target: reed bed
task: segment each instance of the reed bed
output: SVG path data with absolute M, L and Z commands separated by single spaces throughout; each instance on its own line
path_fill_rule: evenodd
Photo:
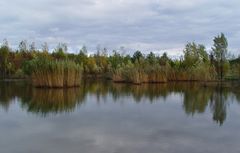
M 71 61 L 62 61 L 44 60 L 34 60 L 36 61 L 32 61 L 31 65 L 32 71 L 31 75 L 32 79 L 32 82 L 35 87 L 43 87 L 56 88 L 69 87 L 80 86 L 82 73 L 82 69 L 81 66 Z
M 133 64 L 126 64 L 128 65 L 123 65 L 113 71 L 112 78 L 113 82 L 124 82 L 136 84 L 149 83 L 164 83 L 170 81 L 212 81 L 216 80 L 216 76 L 217 76 L 216 72 L 213 66 L 211 66 L 204 64 L 200 64 L 194 67 L 186 68 L 173 68 L 165 66 L 155 65 L 147 66 L 143 67 L 137 66 Z
M 112 80 L 115 82 L 124 82 L 136 84 L 149 83 L 154 83 L 167 82 L 166 74 L 160 67 L 154 68 L 150 68 L 144 69 L 133 64 L 128 64 L 123 66 L 122 66 L 114 71 L 112 76 Z

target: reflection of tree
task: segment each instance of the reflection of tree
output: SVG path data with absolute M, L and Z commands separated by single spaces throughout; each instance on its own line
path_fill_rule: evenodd
M 11 101 L 12 103 L 15 98 L 20 98 L 20 100 L 25 99 L 27 99 L 31 93 L 31 86 L 29 86 L 27 82 L 23 81 L 18 81 L 20 82 L 0 82 L 0 106 L 6 110 L 9 108 Z
M 210 103 L 211 108 L 213 112 L 213 120 L 220 124 L 221 125 L 222 125 L 226 118 L 226 103 L 228 95 L 228 93 L 227 92 L 223 90 L 222 86 L 218 86 L 217 88 L 216 86 L 216 92 L 214 92 L 213 96 Z
M 150 100 L 151 103 L 154 99 L 160 98 L 158 97 L 166 98 L 168 93 L 167 85 L 165 84 L 157 84 L 159 85 L 154 84 L 148 85 L 150 84 L 144 84 L 140 86 L 136 85 L 120 84 L 113 84 L 111 88 L 112 94 L 112 95 L 115 100 L 122 96 L 131 96 L 134 98 L 135 102 L 140 102 L 142 98 L 146 98 Z
M 214 92 L 211 89 L 207 89 L 200 86 L 193 86 L 193 85 L 187 89 L 185 89 L 184 96 L 183 104 L 184 106 L 185 111 L 187 114 L 191 114 L 194 115 L 196 113 L 201 113 L 205 112 L 205 110 L 207 106 L 212 93 Z
M 181 93 L 183 96 L 183 106 L 186 113 L 187 114 L 195 115 L 195 113 L 204 113 L 209 103 L 213 112 L 213 120 L 222 125 L 226 118 L 226 106 L 227 98 L 233 89 L 225 88 L 223 89 L 222 85 L 217 84 L 211 87 L 205 87 L 198 83 L 170 83 L 168 84 L 149 84 L 138 86 L 129 85 L 123 84 L 110 84 L 111 88 L 110 92 L 115 100 L 123 96 L 132 96 L 136 102 L 141 102 L 141 98 L 147 98 L 152 102 L 154 98 L 156 99 L 161 98 L 165 99 L 169 94 L 174 93 Z M 237 95 L 239 96 L 239 92 Z
M 98 102 L 106 101 L 105 98 L 111 95 L 115 102 L 116 102 L 123 97 L 132 98 L 137 103 L 147 100 L 151 103 L 154 102 L 160 102 L 160 97 L 163 102 L 170 94 L 175 93 L 179 94 L 183 99 L 183 107 L 186 114 L 194 115 L 197 113 L 201 113 L 205 112 L 207 107 L 210 106 L 213 116 L 213 120 L 222 125 L 226 118 L 227 113 L 226 110 L 227 105 L 226 103 L 229 96 L 235 97 L 238 102 L 240 101 L 239 90 L 234 90 L 230 88 L 224 88 L 221 86 L 216 85 L 209 87 L 202 86 L 198 83 L 178 83 L 156 84 L 144 84 L 140 86 L 125 84 L 116 84 L 109 82 L 95 81 L 97 82 L 83 82 L 80 88 L 58 89 L 37 89 L 32 87 L 25 83 L 0 83 L 0 106 L 5 109 L 7 109 L 14 98 L 18 98 L 23 106 L 27 111 L 45 116 L 51 114 L 73 111 L 76 106 L 84 102 L 86 95 L 95 96 Z
M 233 93 L 235 96 L 237 102 L 240 103 L 240 87 L 236 88 L 233 92 Z
M 229 90 L 227 89 L 224 90 L 222 86 L 217 84 L 216 86 L 210 87 L 192 86 L 188 89 L 185 89 L 183 96 L 184 100 L 183 101 L 184 108 L 186 113 L 194 115 L 196 113 L 201 113 L 205 112 L 206 108 L 210 102 L 210 107 L 213 113 L 213 120 L 222 125 L 226 118 L 226 108 L 227 98 L 229 95 Z
M 86 95 L 88 93 L 93 95 L 96 96 L 98 102 L 100 101 L 100 97 L 105 98 L 110 91 L 109 92 L 110 82 L 108 81 L 86 81 L 85 83 L 84 81 L 81 87 L 84 89 L 82 89 Z

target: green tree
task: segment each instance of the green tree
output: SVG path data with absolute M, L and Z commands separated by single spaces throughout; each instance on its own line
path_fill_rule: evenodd
M 136 60 L 138 63 L 142 57 L 143 59 L 143 55 L 140 51 L 136 51 L 133 55 L 132 59 L 135 64 Z
M 48 52 L 49 50 L 48 43 L 46 42 L 44 42 L 41 47 L 42 47 L 42 51 L 44 52 Z
M 198 50 L 198 45 L 194 42 L 190 43 L 187 43 L 183 52 L 184 52 L 184 66 L 187 67 L 195 66 L 198 61 L 199 61 Z
M 83 54 L 87 55 L 87 48 L 84 44 L 80 50 L 80 53 L 85 53 Z
M 19 45 L 19 51 L 22 52 L 27 52 L 28 50 L 27 46 L 27 42 L 28 41 L 24 40 L 20 42 Z
M 113 56 L 112 54 L 109 58 L 109 63 L 111 64 L 111 68 L 115 70 L 116 70 L 118 66 L 120 66 L 123 61 L 122 60 L 122 56 L 115 50 L 113 50 Z
M 224 65 L 226 62 L 226 56 L 228 51 L 227 47 L 228 49 L 228 43 L 227 39 L 223 33 L 221 33 L 221 34 L 215 37 L 213 41 L 214 41 L 214 44 L 212 48 L 213 54 L 216 60 L 216 64 L 218 75 L 218 77 L 219 75 L 221 80 L 222 80 L 227 70 L 224 70 Z
M 204 45 L 200 44 L 198 46 L 198 53 L 199 57 L 204 63 L 209 62 L 209 56 L 206 50 L 206 47 Z
M 171 61 L 166 52 L 162 53 L 164 54 L 159 58 L 159 61 L 160 65 L 166 65 L 167 63 Z
M 36 49 L 35 42 L 32 42 L 29 46 L 29 51 L 32 52 L 36 51 Z
M 201 44 L 197 44 L 194 42 L 190 43 L 187 43 L 186 47 L 185 45 L 184 54 L 184 66 L 187 67 L 195 66 L 200 62 L 204 62 L 204 63 L 209 61 L 208 54 L 206 51 L 206 50 L 205 46 Z
M 155 54 L 152 52 L 151 52 L 146 56 L 148 57 L 146 57 L 148 62 L 151 64 L 157 63 L 156 62 L 157 60 Z
M 56 48 L 54 52 L 53 53 L 53 57 L 55 57 L 57 59 L 66 59 L 67 57 L 67 53 L 66 55 L 67 51 L 67 48 L 68 50 L 67 45 L 66 43 L 59 43 Z
M 82 65 L 86 65 L 87 63 L 88 58 L 87 53 L 87 49 L 85 45 L 80 49 L 80 51 L 78 55 L 77 54 L 76 62 Z M 86 68 L 84 66 L 84 72 L 86 72 Z
M 9 64 L 9 58 L 10 50 L 8 45 L 8 41 L 5 39 L 4 39 L 3 43 L 0 49 L 0 69 L 4 78 L 5 78 L 9 67 L 10 62 Z

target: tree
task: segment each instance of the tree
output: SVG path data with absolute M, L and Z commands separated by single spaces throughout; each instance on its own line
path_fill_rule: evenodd
M 187 67 L 196 66 L 194 65 L 198 62 L 199 58 L 198 53 L 197 49 L 198 51 L 198 47 L 196 43 L 194 42 L 190 43 L 187 43 L 183 52 L 184 52 L 184 66 Z
M 59 43 L 54 52 L 53 55 L 56 59 L 66 59 L 67 57 L 67 53 L 66 55 L 67 51 L 67 47 L 66 43 Z
M 2 47 L 3 46 L 8 47 L 9 49 L 9 44 L 7 39 L 3 39 Z
M 82 53 L 86 55 L 87 55 L 87 48 L 84 44 L 80 50 L 80 53 Z
M 133 55 L 132 60 L 134 61 L 132 62 L 138 61 L 139 62 L 142 57 L 143 59 L 143 55 L 140 51 L 136 51 Z
M 42 51 L 44 52 L 48 52 L 49 50 L 49 48 L 47 42 L 44 42 L 42 45 Z
M 152 52 L 151 52 L 146 56 L 148 57 L 146 57 L 149 63 L 151 64 L 155 64 L 156 62 L 156 57 L 154 53 Z
M 108 52 L 107 48 L 105 47 L 104 46 L 102 53 L 103 56 L 107 56 Z
M 126 54 L 126 50 L 124 46 L 121 46 L 119 50 L 121 55 L 124 56 Z
M 56 49 L 56 50 L 60 52 L 67 53 L 68 48 L 66 43 L 59 43 Z
M 214 43 L 214 44 L 212 48 L 213 54 L 216 60 L 216 64 L 218 75 L 220 75 L 220 79 L 222 80 L 225 74 L 224 69 L 224 65 L 226 62 L 226 56 L 228 51 L 227 46 L 228 48 L 228 44 L 227 39 L 223 33 L 222 33 L 213 39 Z
M 86 65 L 88 56 L 87 55 L 87 49 L 85 45 L 83 45 L 83 46 L 80 50 L 79 54 L 77 56 L 76 62 L 80 64 Z M 85 73 L 85 69 L 84 67 L 84 71 Z
M 112 54 L 109 58 L 109 63 L 111 64 L 111 68 L 115 70 L 116 70 L 119 65 L 120 67 L 120 65 L 123 61 L 122 56 L 119 54 L 121 53 L 119 53 L 115 50 L 113 50 L 113 56 Z
M 35 42 L 32 42 L 29 46 L 30 53 L 31 52 L 36 51 Z
M 27 42 L 28 41 L 24 40 L 20 42 L 19 45 L 19 51 L 22 52 L 27 52 L 28 48 L 27 47 Z
M 166 65 L 169 61 L 170 63 L 170 58 L 168 56 L 166 52 L 162 53 L 164 54 L 159 58 L 159 61 L 160 65 Z
M 5 38 L 3 42 L 3 43 L 0 49 L 0 69 L 2 73 L 3 77 L 5 77 L 7 73 L 8 68 L 10 63 L 9 62 L 9 56 L 10 50 L 8 44 L 8 42 Z
M 204 45 L 200 44 L 198 46 L 198 51 L 199 57 L 204 63 L 209 62 L 209 56 L 206 50 L 206 47 Z
M 101 45 L 99 43 L 96 47 L 97 52 L 96 53 L 97 56 L 100 56 L 101 49 Z
M 203 62 L 205 63 L 209 61 L 208 54 L 206 51 L 206 50 L 205 46 L 201 44 L 197 44 L 194 42 L 190 43 L 187 43 L 186 47 L 185 45 L 184 54 L 184 66 L 187 67 L 196 66 L 198 63 Z

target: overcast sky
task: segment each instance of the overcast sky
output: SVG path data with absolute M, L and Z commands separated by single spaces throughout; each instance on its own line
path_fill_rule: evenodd
M 240 0 L 147 0 L 0 0 L 0 40 L 7 38 L 11 45 L 16 47 L 21 40 L 28 40 L 28 42 L 34 41 L 38 47 L 44 42 L 48 42 L 51 49 L 59 42 L 63 42 L 68 44 L 70 52 L 78 51 L 84 43 L 89 50 L 96 50 L 96 46 L 100 43 L 102 47 L 108 48 L 108 50 L 117 49 L 123 46 L 128 50 L 140 50 L 145 52 L 149 51 L 160 52 L 166 51 L 171 55 L 178 55 L 182 50 L 185 44 L 192 41 L 199 43 L 205 44 L 207 48 L 211 48 L 213 37 L 223 32 L 227 36 L 229 43 L 229 50 L 240 55 Z

